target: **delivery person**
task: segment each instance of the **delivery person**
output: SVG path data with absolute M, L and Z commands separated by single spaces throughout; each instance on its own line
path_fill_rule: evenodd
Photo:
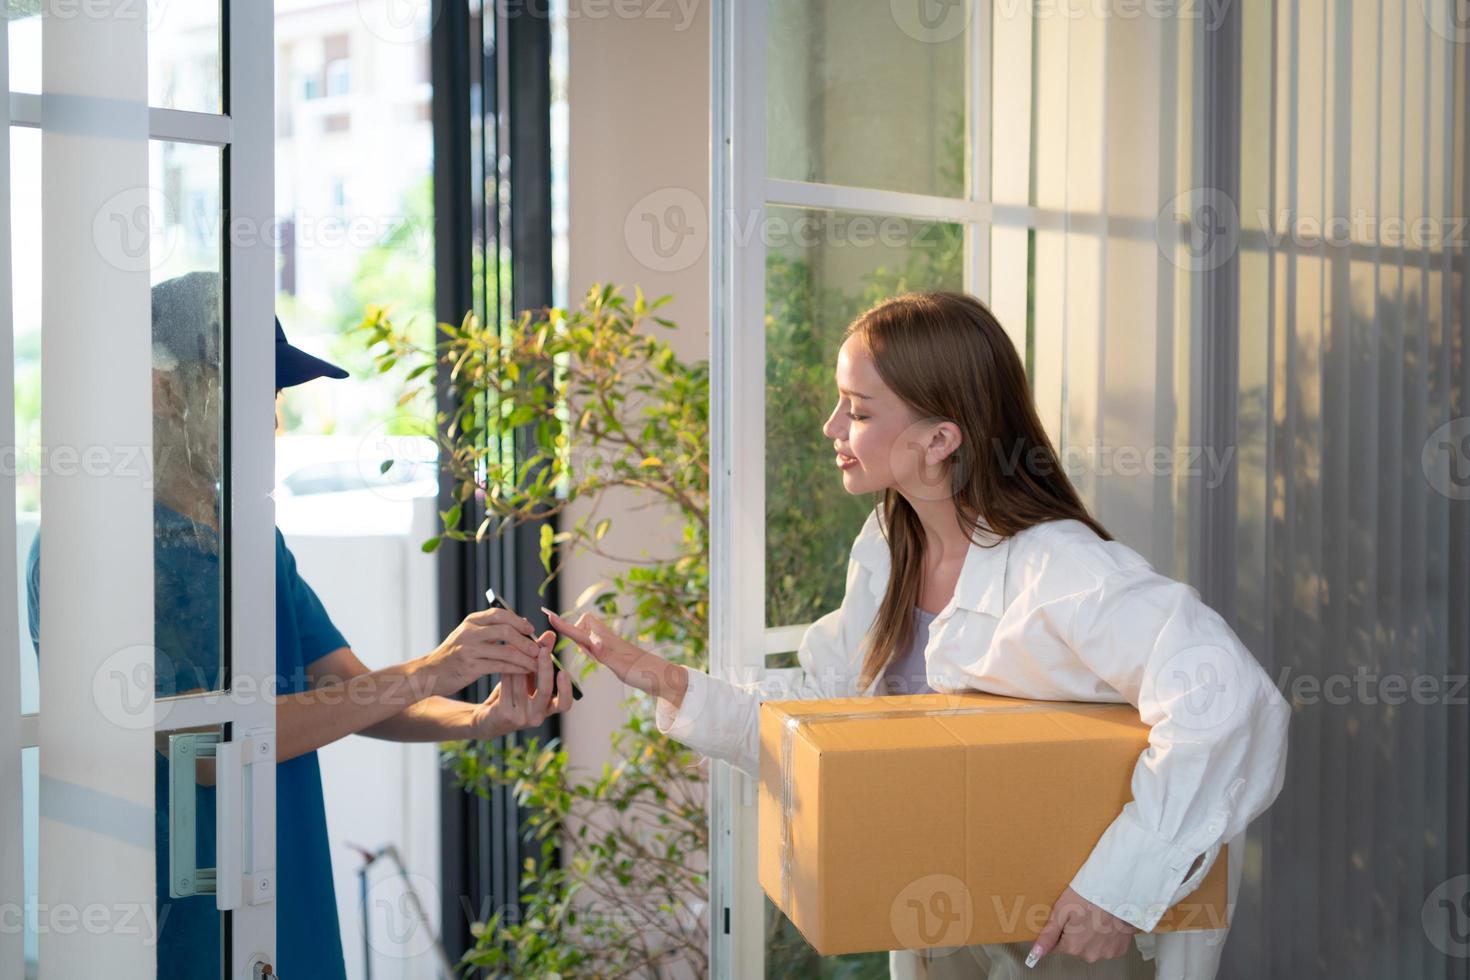
M 345 979 L 317 749 L 354 732 L 397 742 L 489 738 L 534 725 L 571 705 L 570 679 L 552 668 L 553 631 L 537 637 L 529 621 L 501 609 L 472 613 L 435 650 L 405 663 L 371 672 L 359 661 L 298 569 L 279 530 L 275 530 L 277 814 L 277 975 L 287 980 Z M 220 277 L 209 273 L 193 273 L 155 285 L 152 293 L 154 434 L 155 697 L 220 690 L 220 574 L 221 390 Z M 221 976 L 220 918 L 212 894 L 169 899 L 166 743 L 155 760 L 159 978 L 187 980 Z M 319 377 L 345 378 L 347 372 L 288 344 L 277 320 L 275 352 L 276 391 Z M 214 860 L 214 787 L 202 784 L 195 790 L 199 821 L 198 864 L 207 868 Z M 27 570 L 29 626 L 39 654 L 39 536 L 31 548 Z M 449 697 L 491 672 L 509 675 L 478 705 Z
M 980 301 L 961 293 L 918 293 L 885 300 L 850 324 L 836 363 L 837 405 L 824 427 L 847 493 L 878 495 L 880 501 L 852 545 L 842 606 L 813 623 L 799 644 L 800 679 L 781 697 L 802 698 L 973 690 L 1027 699 L 1131 703 L 1152 731 L 1132 777 L 1132 799 L 1104 833 L 1054 907 L 1037 942 L 968 947 L 937 956 L 899 950 L 889 959 L 894 977 L 972 977 L 1210 978 L 1217 970 L 1225 929 L 1147 935 L 1165 910 L 1196 889 L 1227 842 L 1230 895 L 1238 893 L 1245 827 L 1272 803 L 1283 783 L 1289 707 L 1249 651 L 1192 588 L 1159 574 L 1090 516 L 1065 474 L 1038 417 L 1021 360 L 1004 330 Z M 591 614 L 572 624 L 553 614 L 552 624 L 627 683 L 656 696 L 658 729 L 705 754 L 758 774 L 758 693 L 668 662 L 631 644 Z

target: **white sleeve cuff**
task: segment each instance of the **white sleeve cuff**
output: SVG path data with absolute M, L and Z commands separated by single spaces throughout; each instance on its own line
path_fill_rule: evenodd
M 1219 848 L 1219 842 L 1198 849 L 1180 846 L 1143 829 L 1126 809 L 1104 833 L 1071 883 L 1072 889 L 1088 901 L 1145 932 L 1151 931 L 1165 912 L 1197 886 L 1212 865 Z M 1204 859 L 1191 874 L 1191 866 L 1204 853 Z
M 702 671 L 686 669 L 687 685 L 681 706 L 676 709 L 671 703 L 661 698 L 656 699 L 655 724 L 660 733 L 687 744 L 695 728 L 696 721 L 703 713 L 708 694 L 709 676 Z

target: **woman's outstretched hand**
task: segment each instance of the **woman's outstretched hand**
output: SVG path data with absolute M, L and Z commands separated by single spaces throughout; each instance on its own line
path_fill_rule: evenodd
M 670 703 L 676 709 L 681 706 L 687 686 L 687 673 L 684 667 L 672 663 L 625 640 L 597 617 L 589 613 L 582 614 L 574 625 L 550 610 L 542 607 L 556 632 L 571 639 L 596 661 L 606 667 L 624 683 Z

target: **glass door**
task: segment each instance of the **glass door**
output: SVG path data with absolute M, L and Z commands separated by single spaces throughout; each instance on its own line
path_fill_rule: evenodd
M 257 977 L 274 961 L 274 702 L 273 461 L 272 18 L 269 5 L 103 3 L 9 15 L 2 63 L 10 88 L 0 157 L 6 306 L 0 344 L 14 368 L 0 374 L 0 424 L 16 434 L 0 478 L 0 496 L 18 515 L 0 529 L 13 561 L 0 565 L 15 601 L 0 607 L 0 623 L 19 651 L 0 665 L 0 782 L 3 786 L 0 972 L 7 976 Z
M 1188 579 L 1200 488 L 1189 453 L 1201 356 L 1189 313 L 1198 296 L 1198 270 L 1188 262 L 1188 221 L 1197 164 L 1192 154 L 1197 23 L 1188 15 L 1115 18 L 1100 10 L 1068 11 L 985 2 L 743 0 L 714 6 L 712 58 L 712 172 L 712 454 L 714 458 L 711 669 L 734 681 L 770 681 L 791 668 L 806 625 L 840 604 L 849 549 L 874 501 L 847 496 L 830 470 L 830 444 L 820 430 L 836 396 L 831 376 L 843 332 L 854 316 L 883 298 L 910 290 L 965 290 L 989 303 L 1025 361 L 1040 415 L 1082 497 L 1110 530 L 1166 573 Z M 765 899 L 756 880 L 755 782 L 717 763 L 712 770 L 712 902 L 717 918 L 712 962 L 717 976 L 883 976 L 886 954 L 822 960 Z

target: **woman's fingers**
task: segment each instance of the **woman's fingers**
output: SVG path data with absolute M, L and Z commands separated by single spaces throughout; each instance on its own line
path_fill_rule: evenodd
M 547 615 L 550 622 L 557 633 L 567 636 L 580 645 L 586 646 L 590 639 L 589 634 L 563 619 L 560 615 L 545 607 L 541 607 L 542 611 Z

